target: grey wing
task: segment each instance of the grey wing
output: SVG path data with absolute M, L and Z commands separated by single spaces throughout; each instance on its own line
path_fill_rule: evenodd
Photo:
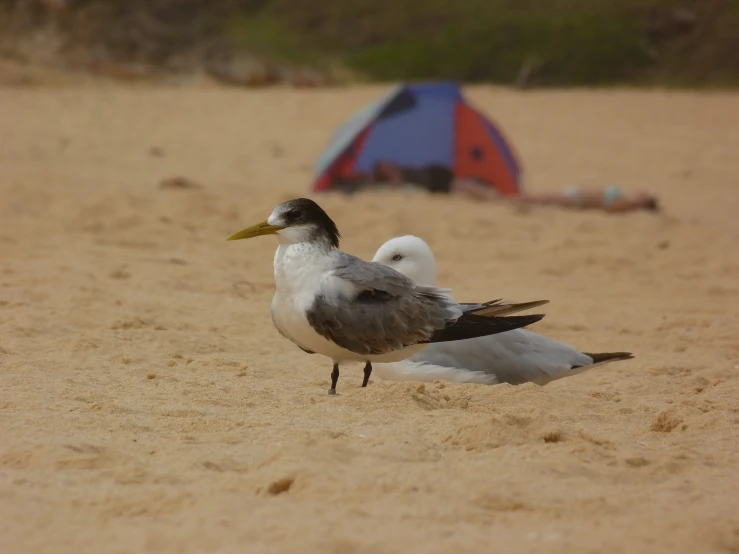
M 374 355 L 386 353 L 428 341 L 436 329 L 442 329 L 461 315 L 462 311 L 443 289 L 416 285 L 411 281 L 391 268 L 372 262 L 367 262 L 342 253 L 332 277 L 348 283 L 352 292 L 349 296 L 333 296 L 331 287 L 326 287 L 323 293 L 317 296 L 307 315 L 309 323 L 317 333 L 352 352 L 364 355 Z
M 368 262 L 339 251 L 335 269 L 333 274 L 337 277 L 347 280 L 361 289 L 376 290 L 395 295 L 400 295 L 412 290 L 417 287 L 413 281 L 392 268 L 376 262 Z

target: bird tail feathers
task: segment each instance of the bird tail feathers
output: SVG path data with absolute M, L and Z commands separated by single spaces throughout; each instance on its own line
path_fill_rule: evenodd
M 520 303 L 503 303 L 502 300 L 496 300 L 494 301 L 483 304 L 481 308 L 468 312 L 477 316 L 490 317 L 501 317 L 516 313 L 537 307 L 548 303 L 548 300 L 543 300 Z
M 590 353 L 582 352 L 593 359 L 593 365 L 596 364 L 611 361 L 624 360 L 633 359 L 634 357 L 632 353 L 626 352 L 594 353 Z

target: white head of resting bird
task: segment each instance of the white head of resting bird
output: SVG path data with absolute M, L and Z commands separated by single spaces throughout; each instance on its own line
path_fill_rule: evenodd
M 382 367 L 380 374 L 392 378 L 423 380 L 424 372 L 429 372 L 430 378 L 444 374 L 441 368 L 454 368 L 479 373 L 470 380 L 491 383 L 485 378 L 494 374 L 498 382 L 517 384 L 528 382 L 544 384 L 555 379 L 575 374 L 596 363 L 633 358 L 630 352 L 618 352 L 594 354 L 582 353 L 568 345 L 524 329 L 516 329 L 500 334 L 452 342 L 434 344 L 391 368 Z M 435 285 L 437 272 L 434 255 L 427 243 L 418 237 L 408 235 L 389 240 L 378 249 L 372 261 L 392 267 L 418 284 L 429 286 Z
M 301 198 L 285 202 L 277 206 L 267 220 L 232 235 L 227 240 L 247 239 L 264 235 L 276 235 L 279 244 L 274 259 L 275 293 L 271 307 L 273 323 L 280 333 L 308 353 L 318 353 L 333 359 L 331 394 L 335 393 L 341 363 L 349 361 L 366 362 L 362 387 L 367 386 L 374 362 L 392 362 L 406 359 L 432 343 L 452 341 L 500 333 L 534 323 L 545 316 L 539 314 L 508 317 L 502 316 L 546 303 L 542 301 L 522 304 L 502 304 L 499 300 L 478 304 L 457 304 L 450 295 L 449 290 L 418 284 L 385 265 L 365 261 L 338 250 L 340 235 L 334 222 L 313 200 Z

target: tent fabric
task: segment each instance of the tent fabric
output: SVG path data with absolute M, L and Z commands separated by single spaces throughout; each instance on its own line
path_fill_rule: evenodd
M 335 132 L 328 147 L 318 161 L 316 168 L 316 176 L 313 191 L 328 191 L 335 187 L 338 181 L 360 174 L 370 174 L 377 162 L 389 162 L 401 167 L 418 169 L 431 166 L 446 166 L 457 178 L 474 178 L 491 186 L 504 195 L 518 194 L 521 188 L 521 169 L 514 152 L 499 129 L 488 119 L 467 102 L 457 84 L 443 82 L 399 85 L 377 102 L 356 113 Z
M 339 127 L 332 137 L 330 143 L 329 147 L 323 154 L 319 160 L 316 167 L 317 173 L 321 174 L 328 169 L 330 165 L 334 162 L 368 125 L 372 123 L 388 103 L 402 91 L 402 87 L 397 87 L 379 101 L 361 110 Z

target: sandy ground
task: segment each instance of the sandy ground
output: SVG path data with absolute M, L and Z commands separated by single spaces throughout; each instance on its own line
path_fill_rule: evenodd
M 344 250 L 369 258 L 384 240 L 412 232 L 427 239 L 438 256 L 441 284 L 453 287 L 458 299 L 552 300 L 536 330 L 590 351 L 630 350 L 636 359 L 604 366 L 542 387 L 396 383 L 376 379 L 362 391 L 360 365 L 342 371 L 339 396 L 327 397 L 330 361 L 302 353 L 271 326 L 273 238 L 227 243 L 226 235 L 267 216 L 277 202 L 305 194 L 315 160 L 336 124 L 386 89 L 381 87 L 306 92 L 87 87 L 75 89 L 0 89 L 0 551 L 10 553 L 222 552 L 293 553 L 739 552 L 739 221 L 739 94 L 630 91 L 517 93 L 486 88 L 470 90 L 471 98 L 500 122 L 527 166 L 530 190 L 552 190 L 574 182 L 651 189 L 663 199 L 665 214 L 617 216 L 541 209 L 522 214 L 506 206 L 388 193 L 320 199 L 344 233 Z M 181 175 L 200 185 L 193 188 L 160 188 L 160 181 Z

